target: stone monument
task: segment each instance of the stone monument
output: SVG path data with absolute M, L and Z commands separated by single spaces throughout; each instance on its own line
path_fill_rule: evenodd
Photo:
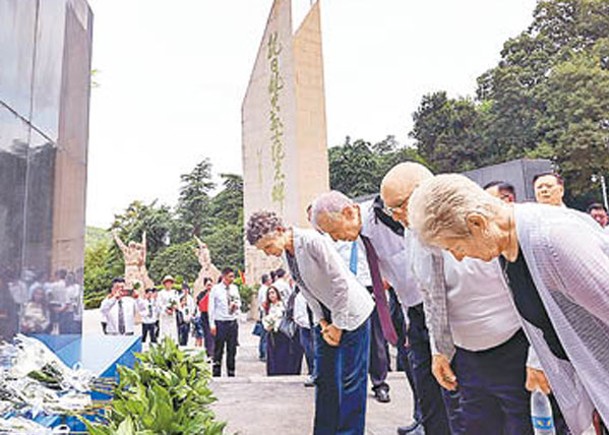
M 0 195 L 0 338 L 9 339 L 17 332 L 64 334 L 78 334 L 81 330 L 85 219 L 85 207 L 92 34 L 92 12 L 85 0 L 0 0 Z M 41 311 L 49 318 L 24 322 L 28 309 L 39 305 L 41 292 L 45 293 L 50 309 Z
M 145 289 L 154 287 L 154 283 L 149 277 L 146 266 L 147 247 L 146 234 L 144 230 L 141 242 L 129 241 L 128 245 L 122 241 L 116 230 L 112 233 L 115 241 L 123 254 L 125 269 L 124 274 L 125 284 L 127 289 L 134 289 L 139 285 L 139 292 L 142 293 Z
M 552 171 L 553 167 L 551 160 L 541 159 L 518 159 L 465 172 L 462 174 L 483 186 L 492 181 L 501 181 L 510 183 L 514 186 L 516 195 L 517 202 L 524 202 L 535 201 L 535 197 L 533 185 L 533 179 L 537 174 Z
M 314 3 L 296 33 L 292 29 L 292 6 L 290 0 L 274 0 L 242 106 L 242 135 L 244 186 L 244 221 L 255 211 L 262 209 L 277 211 L 289 224 L 307 226 L 306 207 L 318 194 L 329 189 L 329 182 L 322 50 L 319 1 Z M 280 260 L 267 257 L 245 243 L 246 275 L 251 283 L 257 282 L 262 274 L 280 266 Z
M 215 285 L 222 274 L 212 262 L 209 250 L 206 244 L 202 242 L 199 238 L 195 236 L 195 239 L 198 245 L 195 249 L 195 253 L 201 267 L 198 275 L 193 285 L 193 296 L 197 296 L 204 288 L 204 278 L 210 278 Z

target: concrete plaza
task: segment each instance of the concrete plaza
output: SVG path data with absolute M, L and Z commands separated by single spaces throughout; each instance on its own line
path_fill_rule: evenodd
M 215 378 L 212 383 L 212 388 L 218 400 L 213 406 L 219 420 L 228 422 L 225 434 L 254 435 L 270 434 L 303 435 L 312 433 L 312 426 L 314 406 L 314 388 L 303 387 L 305 376 L 291 376 L 269 377 L 265 376 L 265 364 L 259 361 L 257 353 L 258 337 L 252 335 L 253 321 L 240 323 L 240 344 L 237 354 L 237 376 L 233 378 Z M 395 435 L 397 426 L 412 422 L 412 396 L 404 372 L 390 372 L 388 379 L 391 389 L 391 402 L 387 404 L 380 404 L 369 394 L 367 418 L 367 435 Z M 86 310 L 83 320 L 83 334 L 101 334 L 99 310 Z M 395 368 L 395 360 L 392 356 L 392 367 Z
M 253 321 L 240 324 L 240 344 L 237 355 L 237 376 L 233 378 L 215 378 L 212 384 L 212 388 L 218 400 L 213 407 L 219 419 L 229 422 L 225 433 L 230 434 L 252 435 L 276 433 L 277 434 L 303 435 L 312 433 L 312 426 L 314 407 L 314 388 L 303 387 L 305 376 L 286 376 L 266 377 L 265 372 L 265 364 L 259 361 L 257 351 L 258 337 L 252 335 Z M 391 389 L 391 402 L 387 404 L 380 404 L 369 394 L 367 418 L 367 435 L 394 435 L 398 426 L 412 422 L 412 396 L 404 372 L 390 372 L 388 379 Z M 392 367 L 395 368 L 395 361 L 392 357 Z

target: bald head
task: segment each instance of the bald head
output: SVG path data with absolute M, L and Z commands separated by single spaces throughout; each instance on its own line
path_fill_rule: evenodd
M 415 189 L 421 182 L 433 177 L 431 171 L 421 164 L 413 162 L 404 162 L 398 164 L 391 169 L 384 177 L 381 184 L 381 195 L 386 209 L 390 211 L 393 219 L 402 223 L 408 227 L 407 211 L 408 213 L 408 200 Z

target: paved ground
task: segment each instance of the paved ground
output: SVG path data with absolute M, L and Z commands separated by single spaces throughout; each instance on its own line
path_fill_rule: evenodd
M 265 376 L 265 365 L 257 359 L 257 348 L 258 338 L 252 335 L 253 322 L 240 324 L 240 344 L 237 356 L 237 376 L 233 378 L 216 378 L 212 383 L 212 388 L 218 400 L 213 407 L 219 419 L 228 422 L 226 434 L 252 435 L 273 433 L 291 435 L 310 434 L 312 430 L 314 395 L 314 388 L 306 388 L 303 384 L 305 376 L 295 376 L 269 377 Z M 398 426 L 410 423 L 412 414 L 412 398 L 404 373 L 391 372 L 388 381 L 391 387 L 391 395 L 392 401 L 388 404 L 380 404 L 370 395 L 368 402 L 367 423 L 367 433 L 371 435 L 394 435 Z M 83 333 L 100 333 L 100 319 L 98 310 L 87 310 L 83 320 Z
M 257 361 L 257 337 L 250 334 L 253 324 L 249 323 L 240 326 L 240 344 L 237 360 L 237 376 L 233 378 L 215 378 L 212 387 L 219 401 L 213 406 L 219 418 L 228 421 L 227 434 L 245 434 L 249 435 L 274 433 L 279 434 L 312 434 L 313 407 L 314 403 L 314 388 L 307 388 L 303 386 L 304 376 L 268 377 L 264 375 L 265 369 L 264 363 Z M 412 409 L 412 398 L 404 374 L 394 372 L 389 375 L 388 381 L 391 387 L 391 402 L 387 404 L 380 404 L 370 395 L 368 400 L 367 427 L 367 434 L 382 435 L 396 434 L 397 425 L 403 425 L 411 421 Z

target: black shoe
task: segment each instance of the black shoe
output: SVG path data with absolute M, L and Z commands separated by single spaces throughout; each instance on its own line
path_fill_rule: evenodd
M 397 431 L 398 435 L 405 435 L 412 434 L 419 429 L 420 425 L 416 422 L 410 425 L 406 426 L 398 427 Z
M 374 393 L 375 397 L 378 402 L 383 403 L 389 403 L 391 399 L 390 400 L 389 392 L 387 388 L 379 388 L 374 391 Z
M 314 376 L 308 375 L 304 382 L 304 386 L 307 387 L 314 387 L 315 385 L 315 381 L 313 377 Z

